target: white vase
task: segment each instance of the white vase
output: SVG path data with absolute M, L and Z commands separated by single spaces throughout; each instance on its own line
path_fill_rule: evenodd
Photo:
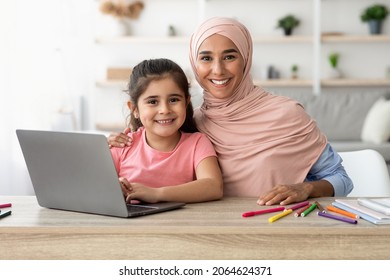
M 331 68 L 328 75 L 329 77 L 329 78 L 333 79 L 337 79 L 342 77 L 340 70 L 337 68 Z
M 130 20 L 126 19 L 119 19 L 118 22 L 119 34 L 122 36 L 130 36 L 132 33 L 131 28 L 131 24 Z

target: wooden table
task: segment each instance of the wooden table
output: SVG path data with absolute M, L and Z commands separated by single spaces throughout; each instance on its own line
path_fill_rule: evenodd
M 194 204 L 188 204 L 182 209 L 131 219 L 119 218 L 49 209 L 38 206 L 35 196 L 0 196 L 0 203 L 12 202 L 12 215 L 0 220 L 0 238 L 1 242 L 0 259 L 14 260 L 19 259 L 70 259 L 79 260 L 98 259 L 102 260 L 111 259 L 170 259 L 196 260 L 215 259 L 254 259 L 275 260 L 294 259 L 298 260 L 307 259 L 321 260 L 344 259 L 364 260 L 377 259 L 390 260 L 390 225 L 378 226 L 360 219 L 357 225 L 319 217 L 313 212 L 305 218 L 296 218 L 291 214 L 273 223 L 269 223 L 268 219 L 273 213 L 243 219 L 241 213 L 262 208 L 255 204 L 256 198 L 226 198 L 219 201 Z M 333 202 L 333 198 L 317 199 L 325 206 Z

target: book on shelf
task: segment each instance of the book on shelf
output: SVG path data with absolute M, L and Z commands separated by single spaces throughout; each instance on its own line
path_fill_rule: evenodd
M 386 198 L 359 198 L 357 199 L 359 204 L 386 215 L 390 215 L 390 198 Z
M 390 224 L 390 216 L 374 210 L 365 206 L 361 205 L 358 201 L 358 199 L 337 199 L 331 204 L 334 206 L 341 209 L 358 215 L 363 219 L 375 224 Z

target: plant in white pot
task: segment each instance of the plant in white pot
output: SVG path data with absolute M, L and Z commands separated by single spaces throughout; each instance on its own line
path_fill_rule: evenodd
M 100 5 L 100 10 L 103 14 L 112 16 L 118 20 L 119 25 L 122 30 L 120 35 L 131 35 L 131 31 L 130 20 L 138 19 L 141 13 L 144 8 L 144 3 L 141 1 L 136 1 L 131 3 L 127 3 L 127 1 L 123 0 L 103 0 Z
M 368 7 L 363 11 L 360 17 L 363 22 L 368 22 L 370 30 L 370 34 L 381 34 L 382 32 L 382 24 L 385 19 L 386 19 L 389 12 L 388 8 L 384 5 L 380 4 L 376 4 Z
M 277 27 L 277 28 L 281 28 L 284 30 L 284 34 L 287 36 L 291 35 L 295 27 L 299 26 L 300 22 L 300 20 L 294 16 L 292 15 L 286 15 L 278 20 Z
M 329 73 L 330 78 L 341 78 L 341 73 L 338 67 L 339 57 L 340 57 L 339 53 L 335 52 L 333 52 L 328 55 L 328 59 L 331 67 L 330 75 Z

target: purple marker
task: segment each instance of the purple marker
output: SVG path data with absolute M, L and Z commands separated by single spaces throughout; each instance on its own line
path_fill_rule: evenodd
M 352 219 L 344 217 L 334 215 L 324 212 L 318 212 L 317 214 L 320 216 L 333 219 L 349 223 L 353 224 L 357 224 L 357 220 Z

